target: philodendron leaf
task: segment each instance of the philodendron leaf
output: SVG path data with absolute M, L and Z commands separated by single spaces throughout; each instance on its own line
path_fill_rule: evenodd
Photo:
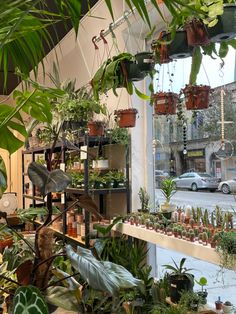
M 34 220 L 37 216 L 42 215 L 42 216 L 46 216 L 48 213 L 47 209 L 44 207 L 39 207 L 35 208 L 33 207 L 29 207 L 31 208 L 21 209 L 17 209 L 17 215 L 21 222 L 25 222 L 30 220 Z
M 0 157 L 0 198 L 1 198 L 3 193 L 4 193 L 7 188 L 7 177 L 5 164 L 1 156 Z
M 77 313 L 78 313 L 78 305 L 79 307 L 78 301 L 74 292 L 70 290 L 66 287 L 58 286 L 54 286 L 47 288 L 46 295 L 46 300 L 50 303 L 57 306 L 62 308 L 68 311 L 73 311 Z
M 119 265 L 109 262 L 98 261 L 93 255 L 91 251 L 87 249 L 81 247 L 77 247 L 77 252 L 75 252 L 69 244 L 66 247 L 67 256 L 71 261 L 73 267 L 78 271 L 79 271 L 84 280 L 86 280 L 92 289 L 106 292 L 112 295 L 116 294 L 120 289 L 132 288 L 138 286 L 142 287 L 142 281 L 134 278 L 132 274 L 123 267 Z
M 64 281 L 63 279 L 62 284 L 70 290 L 75 290 L 79 289 L 81 292 L 83 287 L 75 278 L 71 277 L 68 276 L 71 276 L 67 273 L 57 268 L 55 269 L 53 269 L 52 272 L 59 280 L 62 280 L 64 277 Z
M 50 172 L 48 171 L 46 167 L 42 165 L 35 162 L 33 162 L 29 165 L 28 169 L 28 173 L 29 177 L 33 184 L 39 188 L 43 196 L 44 196 L 50 192 L 59 192 L 64 190 L 71 182 L 71 176 L 70 176 L 61 170 L 59 169 L 54 170 Z
M 13 300 L 13 309 L 12 313 L 15 314 L 27 314 L 31 313 L 40 314 L 49 314 L 48 308 L 42 295 L 39 289 L 33 286 L 28 285 L 30 286 L 22 286 L 17 289 Z

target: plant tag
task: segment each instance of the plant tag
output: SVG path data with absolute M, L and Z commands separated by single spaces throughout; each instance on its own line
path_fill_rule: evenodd
M 65 172 L 65 163 L 60 163 L 60 169 Z
M 80 159 L 82 160 L 86 160 L 87 158 L 87 151 L 88 147 L 86 146 L 81 146 Z
M 177 288 L 177 285 L 173 284 L 171 284 L 171 287 L 176 288 Z
M 153 59 L 143 59 L 143 63 L 150 64 L 148 63 L 153 63 Z
M 65 204 L 65 193 L 61 193 L 61 204 Z

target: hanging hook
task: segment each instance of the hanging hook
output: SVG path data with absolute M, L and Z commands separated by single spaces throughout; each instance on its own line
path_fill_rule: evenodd
M 112 23 L 110 23 L 109 26 L 109 30 L 112 36 L 112 38 L 116 38 L 116 36 L 113 30 L 113 28 L 114 24 Z
M 104 44 L 107 44 L 107 41 L 104 36 L 104 30 L 101 30 L 100 32 L 100 36 L 103 41 Z
M 95 42 L 97 37 L 95 35 L 92 39 L 92 42 L 96 50 L 100 49 L 99 48 Z

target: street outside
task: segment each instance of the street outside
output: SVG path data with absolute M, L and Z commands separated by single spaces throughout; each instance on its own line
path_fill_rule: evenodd
M 232 210 L 233 207 L 236 211 L 236 195 L 230 194 L 224 194 L 221 192 L 216 192 L 212 193 L 207 191 L 200 191 L 194 192 L 186 190 L 178 190 L 171 199 L 171 203 L 175 204 L 175 205 L 183 207 L 183 206 L 190 205 L 194 207 L 200 207 L 208 209 L 210 212 L 215 209 L 216 204 L 224 210 Z M 160 204 L 164 202 L 164 197 L 160 189 L 155 189 L 155 204 Z
M 158 247 L 156 251 L 156 257 L 158 273 L 158 277 L 162 276 L 164 271 L 162 265 L 167 264 L 172 264 L 174 259 L 178 264 L 182 257 L 187 257 L 186 264 L 187 268 L 194 268 L 193 274 L 197 280 L 202 276 L 206 277 L 208 281 L 207 289 L 208 291 L 208 304 L 214 306 L 214 303 L 220 295 L 222 301 L 231 301 L 236 307 L 236 302 L 235 298 L 236 292 L 236 271 L 231 270 L 226 270 L 222 271 L 219 266 L 175 252 Z M 199 206 L 210 211 L 214 210 L 216 205 L 220 206 L 224 210 L 232 210 L 232 208 L 236 209 L 236 202 L 235 195 L 226 195 L 220 192 L 216 192 L 212 193 L 207 191 L 200 191 L 194 192 L 186 190 L 177 190 L 170 202 L 182 207 L 189 205 L 196 207 Z M 160 189 L 155 189 L 155 203 L 160 204 L 164 202 L 164 197 L 162 194 Z M 196 284 L 195 289 L 199 289 Z

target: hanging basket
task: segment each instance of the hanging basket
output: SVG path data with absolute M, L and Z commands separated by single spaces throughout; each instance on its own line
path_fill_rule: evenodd
M 200 86 L 190 85 L 186 85 L 186 86 L 183 90 L 183 91 L 185 98 L 186 109 L 189 110 L 196 110 L 207 109 L 209 106 L 209 102 L 210 86 Z
M 177 94 L 170 92 L 158 92 L 153 95 L 154 105 L 154 113 L 157 115 L 171 115 L 176 114 L 177 103 L 178 103 L 179 98 L 178 94 Z
M 125 61 L 120 63 L 120 85 L 122 86 L 126 86 L 126 82 L 134 82 L 138 81 L 143 80 L 146 74 L 145 72 L 141 72 L 140 68 L 138 66 L 135 62 L 131 61 Z
M 203 46 L 209 44 L 210 40 L 209 41 L 208 34 L 206 28 L 206 27 L 201 20 L 193 19 L 193 20 L 185 25 L 185 29 L 187 34 L 187 41 L 189 46 Z
M 171 59 L 180 59 L 184 58 L 189 57 L 191 56 L 193 51 L 193 47 L 188 45 L 187 38 L 187 34 L 185 30 L 179 30 L 181 31 L 177 31 L 174 38 L 168 46 L 168 54 Z M 171 35 L 172 34 L 168 33 L 163 36 L 163 40 L 170 41 L 171 39 Z
M 103 136 L 104 134 L 104 123 L 101 121 L 90 121 L 89 123 L 88 121 L 87 127 L 88 125 L 89 136 Z
M 153 70 L 154 66 L 153 54 L 149 52 L 142 52 L 135 55 L 135 57 L 137 66 L 141 72 L 149 73 L 150 72 Z
M 223 15 L 219 16 L 218 19 L 218 23 L 213 27 L 209 27 L 208 30 L 209 37 L 212 42 L 220 42 L 232 39 L 236 37 L 236 5 L 231 4 L 229 5 L 225 5 L 224 7 L 224 11 Z
M 126 128 L 135 127 L 136 121 L 136 116 L 138 112 L 137 109 L 133 108 L 129 108 L 131 109 L 117 110 L 115 110 L 114 113 L 115 116 L 117 121 L 120 128 Z

